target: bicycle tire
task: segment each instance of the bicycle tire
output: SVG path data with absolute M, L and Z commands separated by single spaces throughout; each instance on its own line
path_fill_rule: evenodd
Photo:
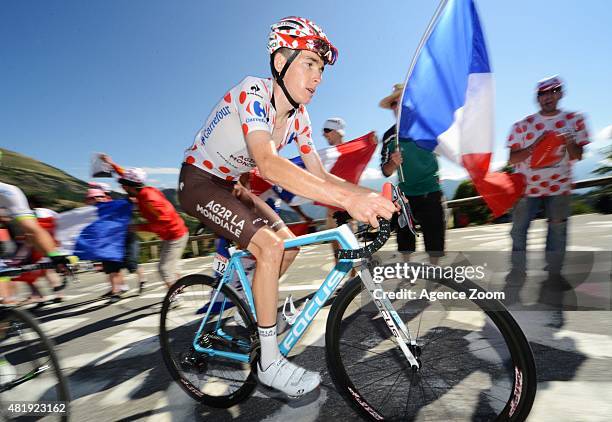
M 193 340 L 203 316 L 198 310 L 207 305 L 206 298 L 218 285 L 218 281 L 206 275 L 194 274 L 179 279 L 169 290 L 163 302 L 160 318 L 160 342 L 163 359 L 171 376 L 189 396 L 203 404 L 218 408 L 227 408 L 243 401 L 251 395 L 257 384 L 253 363 L 258 351 L 258 340 L 256 326 L 247 307 L 230 286 L 224 285 L 221 292 L 234 306 L 224 311 L 223 316 L 218 315 L 214 309 L 201 336 L 215 339 L 213 331 L 208 328 L 220 318 L 224 323 L 223 327 L 225 332 L 235 335 L 238 340 L 249 345 L 240 347 L 240 351 L 252 355 L 249 363 L 241 363 L 233 360 L 216 358 L 195 351 L 192 346 Z M 196 296 L 199 290 L 203 293 L 198 297 L 189 298 L 194 306 L 182 305 L 175 309 L 184 294 Z M 236 384 L 234 390 L 221 386 L 225 374 L 242 375 L 244 379 L 238 379 L 227 376 L 228 384 Z M 232 317 L 238 311 L 246 327 L 238 325 L 232 326 Z M 171 316 L 173 310 L 185 307 L 185 316 Z M 235 352 L 235 345 L 221 343 L 220 347 L 225 346 Z M 209 372 L 210 379 L 204 382 L 199 378 Z M 178 317 L 186 321 L 183 326 L 179 325 Z M 211 369 L 211 365 L 218 365 L 220 369 Z
M 416 374 L 401 351 L 373 303 L 370 309 L 364 305 L 370 295 L 367 291 L 360 297 L 363 287 L 360 277 L 356 277 L 346 285 L 332 305 L 327 321 L 326 338 L 326 354 L 329 372 L 338 391 L 362 417 L 371 420 L 468 420 L 524 421 L 530 411 L 535 397 L 537 383 L 535 362 L 528 342 L 517 323 L 499 301 L 491 299 L 471 301 L 487 318 L 477 320 L 481 325 L 480 331 L 462 332 L 461 322 L 456 329 L 458 335 L 448 341 L 448 345 L 462 346 L 463 350 L 445 350 L 443 341 L 434 347 L 426 347 L 441 340 L 445 333 L 451 334 L 451 328 L 440 324 L 439 329 L 429 329 L 417 343 L 422 365 Z M 483 384 L 482 391 L 465 397 L 472 398 L 476 408 L 471 410 L 465 402 L 459 402 L 450 413 L 446 406 L 468 386 L 475 383 L 472 379 L 486 379 L 482 372 L 491 371 L 492 385 Z M 464 292 L 470 289 L 483 290 L 470 281 L 446 283 L 426 278 L 425 282 Z M 454 358 L 460 359 L 464 357 L 474 360 L 471 368 L 443 362 Z M 397 405 L 390 396 L 394 389 L 398 391 L 407 389 L 407 396 Z M 376 375 L 373 384 L 378 384 L 378 392 L 368 392 L 371 386 L 365 383 L 369 373 Z M 394 362 L 400 362 L 400 369 L 392 374 L 380 377 Z M 491 362 L 499 353 L 502 369 L 493 370 Z M 469 340 L 484 346 L 491 342 L 490 348 L 464 347 Z M 501 340 L 496 343 L 490 339 L 494 333 L 493 327 L 497 330 Z M 363 330 L 363 343 L 358 344 L 359 329 Z M 441 379 L 446 373 L 451 378 L 450 385 Z M 424 405 L 414 403 L 420 392 Z M 466 314 L 455 313 L 452 318 L 465 318 Z M 409 383 L 397 383 L 403 374 Z M 380 354 L 371 359 L 366 356 L 367 352 Z M 376 343 L 377 353 L 366 348 Z M 353 363 L 355 353 L 352 348 L 356 349 L 359 362 Z M 442 350 L 441 357 L 431 356 L 438 350 Z M 407 322 L 402 318 L 406 325 L 416 325 L 416 320 Z M 387 390 L 387 383 L 393 379 L 395 383 Z M 376 335 L 381 333 L 381 341 L 377 343 Z M 432 313 L 430 317 L 436 319 L 440 316 Z M 473 358 L 485 355 L 485 360 Z M 383 359 L 384 365 L 374 363 Z M 502 341 L 507 351 L 503 354 Z M 368 323 L 375 331 L 368 330 Z M 413 385 L 416 392 L 411 396 Z M 502 400 L 497 396 L 503 392 Z M 427 303 L 421 303 L 424 309 Z M 430 333 L 436 336 L 432 340 Z
M 50 364 L 52 372 L 56 382 L 53 386 L 55 394 L 47 393 L 41 397 L 29 398 L 34 386 L 32 382 L 38 387 L 45 383 L 41 382 L 39 374 L 34 375 L 22 384 L 6 392 L 0 396 L 4 396 L 0 403 L 6 400 L 11 402 L 16 401 L 26 401 L 34 403 L 44 401 L 63 402 L 65 406 L 65 413 L 50 413 L 44 416 L 36 417 L 32 415 L 24 415 L 17 419 L 55 420 L 68 421 L 70 414 L 70 397 L 68 384 L 61 370 L 53 341 L 45 335 L 35 318 L 26 311 L 16 308 L 5 308 L 0 310 L 0 325 L 4 323 L 4 331 L 0 337 L 0 359 L 4 359 L 6 362 L 13 361 L 19 365 L 25 365 L 29 362 L 36 364 L 35 368 L 39 370 Z M 25 339 L 27 331 L 32 331 L 36 337 L 32 339 Z M 7 381 L 0 380 L 0 385 L 4 386 Z M 23 344 L 16 340 L 18 335 Z M 7 408 L 3 403 L 2 410 Z

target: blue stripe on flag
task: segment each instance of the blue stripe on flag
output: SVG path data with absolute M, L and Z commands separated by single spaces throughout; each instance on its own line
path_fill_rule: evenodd
M 472 0 L 450 0 L 440 16 L 436 25 L 421 51 L 407 85 L 402 102 L 401 118 L 399 124 L 399 136 L 402 141 L 414 141 L 421 147 L 431 151 L 438 145 L 437 137 L 448 129 L 453 124 L 455 111 L 465 104 L 469 73 L 489 73 L 490 69 L 486 46 L 476 10 Z
M 123 261 L 125 254 L 125 242 L 132 213 L 132 203 L 124 199 L 101 203 L 96 204 L 98 219 L 83 229 L 80 234 L 74 248 L 74 254 L 80 258 L 86 260 Z

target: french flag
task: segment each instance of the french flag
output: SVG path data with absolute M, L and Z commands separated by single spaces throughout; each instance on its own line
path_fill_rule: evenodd
M 125 254 L 125 242 L 132 213 L 132 203 L 124 198 L 94 205 L 81 207 L 68 211 L 59 214 L 56 220 L 55 237 L 63 251 L 71 255 L 77 255 L 81 260 L 104 261 L 123 261 Z
M 348 142 L 343 143 L 339 145 L 317 150 L 325 169 L 329 172 L 349 182 L 357 184 L 363 172 L 367 166 L 377 146 L 377 139 L 374 132 L 371 132 Z M 292 193 L 270 183 L 260 177 L 256 169 L 251 173 L 250 184 L 251 191 L 265 200 L 272 195 L 279 197 L 284 201 L 290 205 L 300 205 L 307 202 L 311 202 L 310 200 L 297 196 Z M 305 166 L 300 155 L 289 160 L 295 164 L 305 169 Z
M 523 192 L 524 182 L 518 177 L 501 173 L 489 173 L 494 136 L 494 83 L 484 37 L 473 0 L 448 0 L 442 7 L 417 55 L 404 89 L 398 121 L 398 132 L 400 141 L 416 142 L 419 147 L 438 153 L 463 166 L 468 172 L 476 188 L 483 197 L 495 216 L 503 215 Z

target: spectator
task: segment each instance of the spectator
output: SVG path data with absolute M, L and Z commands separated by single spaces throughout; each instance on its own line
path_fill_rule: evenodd
M 346 125 L 343 119 L 337 117 L 333 118 L 328 118 L 324 123 L 322 131 L 325 138 L 330 146 L 336 146 L 342 144 L 344 141 L 345 129 Z M 328 207 L 326 209 L 326 229 L 334 228 L 337 226 L 333 214 L 338 210 Z M 332 244 L 334 251 L 337 251 L 339 247 L 337 242 L 333 241 Z
M 336 117 L 334 118 L 329 118 L 324 122 L 323 129 L 323 135 L 326 139 L 330 146 L 334 146 L 342 144 L 344 142 L 345 128 L 346 125 L 343 119 Z
M 136 275 L 139 287 L 139 295 L 143 292 L 146 282 L 146 276 L 142 268 L 139 264 L 140 250 L 140 242 L 136 233 L 132 232 L 128 232 L 126 239 L 126 253 L 123 268 L 126 268 L 130 274 L 136 273 Z M 102 190 L 105 194 L 108 201 L 112 200 L 111 194 L 112 192 L 110 185 L 102 182 L 89 182 L 88 184 L 92 187 Z M 129 287 L 125 281 L 126 280 L 122 277 L 121 291 L 125 292 L 129 291 Z M 136 202 L 135 198 L 130 198 L 131 201 Z M 110 296 L 110 292 L 104 295 L 105 296 Z
M 381 152 L 381 171 L 388 178 L 401 166 L 404 180 L 399 183 L 399 187 L 408 200 L 415 219 L 420 225 L 424 238 L 425 248 L 432 264 L 437 264 L 439 257 L 444 256 L 445 244 L 445 217 L 442 202 L 442 194 L 438 174 L 438 162 L 435 154 L 417 146 L 415 142 L 401 142 L 401 148 L 396 151 L 397 141 L 396 125 L 394 124 L 383 134 L 383 144 Z M 404 260 L 408 261 L 411 253 L 416 250 L 416 239 L 408 227 L 398 228 L 397 234 L 398 251 L 404 255 Z M 393 92 L 379 103 L 380 107 L 392 110 L 396 117 L 404 85 L 396 84 L 393 88 Z
M 324 123 L 322 131 L 325 138 L 330 146 L 336 146 L 344 143 L 345 129 L 346 125 L 344 120 L 338 117 L 331 118 L 328 118 Z M 337 209 L 326 207 L 326 222 L 325 229 L 337 228 L 337 223 L 333 216 Z M 331 244 L 335 253 L 339 248 L 338 242 L 334 241 Z M 349 222 L 354 231 L 357 225 L 353 222 Z M 356 276 L 356 271 L 352 269 L 350 275 L 352 277 Z M 338 259 L 334 258 L 337 264 Z
M 131 230 L 153 232 L 161 238 L 161 248 L 159 264 L 158 268 L 162 279 L 168 288 L 177 280 L 177 263 L 181 258 L 188 240 L 188 230 L 182 219 L 168 200 L 158 189 L 145 185 L 146 174 L 142 169 L 136 168 L 125 169 L 114 163 L 108 155 L 101 155 L 101 159 L 111 165 L 119 176 L 119 183 L 129 196 L 137 201 L 140 214 L 149 223 L 131 226 Z
M 125 284 L 121 270 L 124 266 L 124 263 L 119 261 L 102 261 L 102 268 L 105 274 L 109 275 L 109 280 L 111 287 L 109 291 L 101 296 L 104 297 L 109 297 L 112 304 L 120 300 L 121 295 L 128 291 L 130 289 Z M 110 197 L 102 190 L 98 188 L 90 188 L 87 192 L 85 200 L 85 204 L 90 205 L 111 201 Z
M 543 203 L 548 223 L 548 230 L 546 244 L 546 259 L 549 278 L 564 283 L 561 273 L 566 248 L 567 232 L 567 220 L 570 214 L 570 199 L 572 179 L 571 167 L 573 161 L 581 160 L 584 146 L 590 142 L 584 119 L 580 113 L 564 111 L 557 107 L 564 93 L 564 84 L 558 76 L 553 76 L 537 82 L 536 96 L 540 109 L 537 113 L 528 116 L 513 125 L 508 140 L 510 151 L 509 165 L 514 166 L 516 172 L 524 175 L 526 183 L 525 195 L 514 205 L 511 235 L 513 241 L 510 278 L 524 278 L 526 273 L 526 257 L 527 235 L 530 223 Z

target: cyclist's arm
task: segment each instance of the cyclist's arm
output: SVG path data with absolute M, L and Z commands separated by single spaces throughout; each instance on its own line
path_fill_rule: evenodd
M 349 190 L 342 184 L 331 183 L 327 180 L 302 169 L 284 158 L 278 156 L 275 144 L 272 140 L 269 132 L 260 130 L 247 133 L 246 139 L 250 154 L 258 167 L 262 177 L 298 195 L 303 196 L 322 203 L 346 209 L 356 219 L 378 227 L 377 216 L 390 219 L 395 209 L 393 203 L 375 192 L 362 193 Z
M 53 254 L 56 249 L 56 243 L 48 232 L 38 224 L 37 219 L 33 217 L 31 218 L 21 218 L 16 220 L 19 225 L 22 229 L 27 237 L 37 249 L 45 253 L 46 255 Z
M 344 198 L 348 192 L 327 182 L 316 174 L 304 170 L 282 157 L 278 156 L 275 145 L 267 131 L 253 131 L 246 135 L 248 148 L 251 156 L 255 161 L 261 176 L 271 182 L 295 194 L 320 202 L 339 207 L 344 206 L 338 198 Z

